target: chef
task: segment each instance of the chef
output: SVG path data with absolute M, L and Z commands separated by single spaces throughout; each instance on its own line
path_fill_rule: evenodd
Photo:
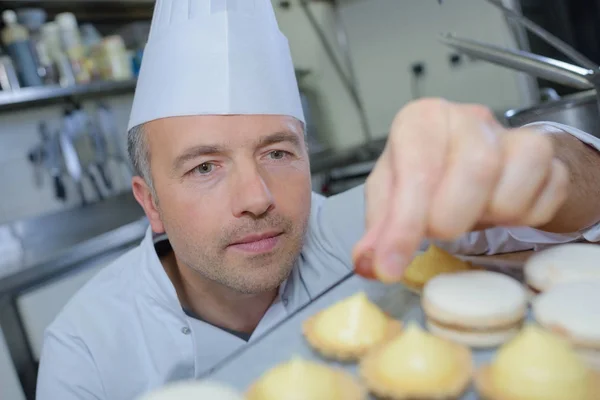
M 133 192 L 151 224 L 141 244 L 105 268 L 74 297 L 47 330 L 40 364 L 37 397 L 41 400 L 129 400 L 172 381 L 197 377 L 209 373 L 218 362 L 247 344 L 354 269 L 363 276 L 391 283 L 399 281 L 414 252 L 432 240 L 458 254 L 488 254 L 537 248 L 551 244 L 580 240 L 599 241 L 600 141 L 582 131 L 555 124 L 541 124 L 524 129 L 504 130 L 485 107 L 433 99 L 418 100 L 402 108 L 392 122 L 387 146 L 365 185 L 327 199 L 311 192 L 310 164 L 305 141 L 305 123 L 288 43 L 278 28 L 270 0 L 158 0 L 132 109 L 129 136 L 129 151 L 138 174 L 132 181 Z

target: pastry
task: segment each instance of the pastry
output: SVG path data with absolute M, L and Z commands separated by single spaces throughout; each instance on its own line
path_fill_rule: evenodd
M 332 368 L 320 363 L 304 360 L 297 357 L 287 362 L 279 365 L 268 371 L 251 386 L 246 395 L 246 400 L 361 400 L 366 399 L 366 390 L 347 373 L 341 370 Z
M 500 348 L 495 359 L 492 364 L 483 366 L 476 374 L 476 387 L 485 400 L 595 400 L 600 399 L 600 375 L 587 366 L 576 354 L 567 342 L 559 337 L 539 327 L 531 325 L 523 329 L 519 335 Z
M 428 400 L 433 399 L 452 399 L 459 398 L 466 389 L 471 379 L 473 366 L 470 349 L 435 336 L 421 329 L 415 324 L 410 324 L 401 334 L 391 341 L 367 354 L 360 363 L 360 373 L 371 392 L 381 398 L 397 400 L 408 399 Z
M 582 282 L 568 283 L 557 285 L 537 297 L 532 304 L 533 315 L 536 321 L 545 328 L 569 341 L 588 363 L 600 371 L 600 281 L 592 282 Z
M 440 274 L 471 270 L 480 269 L 471 265 L 471 264 L 456 257 L 434 245 L 430 245 L 426 251 L 416 256 L 405 271 L 401 282 L 410 289 L 419 292 L 430 279 Z
M 560 283 L 595 280 L 600 282 L 600 245 L 584 243 L 572 243 L 560 245 L 540 251 L 529 258 L 525 264 L 524 269 L 526 282 L 533 292 L 538 293 L 548 290 L 555 285 Z
M 364 292 L 360 292 L 345 299 L 322 311 L 305 321 L 303 328 L 305 337 L 311 346 L 325 357 L 342 361 L 348 361 L 355 360 L 361 357 L 372 348 L 388 340 L 399 333 L 401 329 L 401 323 L 388 316 L 375 304 L 370 301 Z
M 421 298 L 422 306 L 427 318 L 427 327 L 431 333 L 462 344 L 477 348 L 495 347 L 514 337 L 519 331 L 525 319 L 527 310 L 527 291 L 518 281 L 504 274 L 488 271 L 470 271 L 439 275 L 431 280 L 425 287 Z
M 193 400 L 200 399 L 223 400 L 244 400 L 243 395 L 231 388 L 220 383 L 212 381 L 182 381 L 180 382 L 172 383 L 148 393 L 138 398 L 138 400 Z

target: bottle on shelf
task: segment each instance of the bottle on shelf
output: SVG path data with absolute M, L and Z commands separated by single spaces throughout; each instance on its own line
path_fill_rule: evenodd
M 1 48 L 0 50 L 0 92 L 9 92 L 21 89 L 20 88 L 20 83 L 13 63 L 11 57 L 3 53 Z
M 3 42 L 9 55 L 12 59 L 15 65 L 22 86 L 27 87 L 42 86 L 43 82 L 38 72 L 38 67 L 35 56 L 32 50 L 33 49 L 27 29 L 18 23 L 16 13 L 12 10 L 5 10 L 2 14 L 2 18 L 5 26 L 1 34 Z
M 24 8 L 17 11 L 18 20 L 20 24 L 27 28 L 30 34 L 30 39 L 33 51 L 38 67 L 38 73 L 45 85 L 57 84 L 58 78 L 56 68 L 49 54 L 43 35 L 42 28 L 47 18 L 46 12 L 40 8 Z
M 86 64 L 86 51 L 82 41 L 77 20 L 74 14 L 67 12 L 57 14 L 55 20 L 58 25 L 61 39 L 63 47 L 71 63 L 75 78 L 77 83 L 88 83 L 91 79 L 91 75 Z
M 69 58 L 63 50 L 59 25 L 55 22 L 47 22 L 41 27 L 42 37 L 50 58 L 55 66 L 58 74 L 58 83 L 63 87 L 71 86 L 76 84 L 75 75 Z

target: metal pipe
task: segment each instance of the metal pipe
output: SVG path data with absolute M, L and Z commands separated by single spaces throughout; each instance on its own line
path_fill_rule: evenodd
M 343 54 L 346 67 L 348 75 L 348 78 L 355 89 L 355 91 L 358 87 L 356 76 L 353 65 L 350 48 L 348 35 L 342 20 L 338 0 L 331 0 L 334 8 L 334 22 L 336 33 L 337 41 L 340 48 Z
M 538 103 L 541 97 L 539 84 L 536 78 L 527 74 L 521 74 L 517 78 L 521 80 L 522 84 L 519 85 L 519 89 L 527 104 L 534 104 Z M 513 34 L 515 40 L 519 50 L 531 52 L 530 44 L 526 29 L 514 19 L 505 14 L 504 15 L 504 19 L 509 29 Z M 520 0 L 503 0 L 504 6 L 511 9 L 517 14 L 522 15 Z
M 369 128 L 365 110 L 357 89 L 357 88 L 344 72 L 343 68 L 335 54 L 334 50 L 309 7 L 308 0 L 301 0 L 300 4 L 313 29 L 316 33 L 328 57 L 332 63 L 345 88 L 348 92 L 357 109 L 363 133 L 367 142 L 372 141 L 372 135 Z
M 471 40 L 457 38 L 453 35 L 449 34 L 441 35 L 441 41 L 447 45 L 457 50 L 473 57 L 537 76 L 548 80 L 580 89 L 587 89 L 595 87 L 591 81 L 594 75 L 593 71 L 550 58 L 540 56 L 522 51 L 507 50 L 499 47 Z
M 598 65 L 569 45 L 543 28 L 532 21 L 507 7 L 503 4 L 501 0 L 486 0 L 491 4 L 498 8 L 508 16 L 516 21 L 537 36 L 563 53 L 581 66 L 592 70 L 596 70 L 600 68 Z

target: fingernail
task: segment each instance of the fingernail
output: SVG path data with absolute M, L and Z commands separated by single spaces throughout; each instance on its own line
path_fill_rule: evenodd
M 392 253 L 380 259 L 382 260 L 376 263 L 375 270 L 376 277 L 383 282 L 394 283 L 400 281 L 403 275 L 405 264 L 405 258 L 399 253 Z
M 355 264 L 355 273 L 367 279 L 375 279 L 376 277 L 374 271 L 374 267 L 373 263 L 374 259 L 374 255 L 373 251 L 368 251 L 361 255 L 358 259 Z

